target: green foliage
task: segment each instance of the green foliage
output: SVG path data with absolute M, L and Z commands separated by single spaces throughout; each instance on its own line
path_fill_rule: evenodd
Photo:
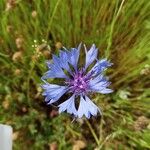
M 150 149 L 150 125 L 149 121 L 150 115 L 150 75 L 150 1 L 146 0 L 99 0 L 97 1 L 89 0 L 25 0 L 1 0 L 0 3 L 0 98 L 0 123 L 11 124 L 14 130 L 14 149 L 19 150 L 38 150 L 49 149 L 54 141 L 59 149 L 71 149 L 76 146 L 75 141 L 79 140 L 85 143 L 86 149 L 92 150 L 93 148 L 108 150 L 112 150 L 116 149 L 121 150 L 137 150 Z M 103 117 L 92 118 L 89 121 L 81 120 L 72 123 L 72 118 L 68 115 L 63 114 L 59 115 L 54 107 L 45 105 L 44 99 L 41 95 L 40 78 L 46 69 L 44 64 L 45 60 L 51 58 L 51 53 L 57 53 L 57 51 L 62 45 L 68 48 L 77 46 L 81 41 L 88 46 L 95 42 L 100 52 L 100 57 L 107 57 L 115 64 L 107 73 L 112 83 L 112 89 L 114 89 L 114 93 L 106 96 L 94 94 L 93 98 L 98 105 L 102 107 Z

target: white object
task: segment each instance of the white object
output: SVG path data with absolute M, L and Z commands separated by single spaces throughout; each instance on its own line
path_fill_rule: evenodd
M 12 127 L 8 125 L 4 125 L 0 124 L 0 150 L 12 150 Z

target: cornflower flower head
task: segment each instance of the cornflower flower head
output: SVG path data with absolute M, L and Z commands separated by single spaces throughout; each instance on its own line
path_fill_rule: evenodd
M 41 79 L 42 79 L 44 83 L 42 87 L 44 90 L 43 94 L 45 97 L 45 102 L 48 104 L 52 104 L 56 102 L 66 93 L 71 93 L 69 98 L 65 101 L 58 105 L 59 109 L 59 113 L 66 111 L 68 113 L 73 115 L 74 117 L 81 118 L 84 116 L 89 119 L 92 116 L 96 116 L 99 112 L 101 115 L 101 112 L 99 108 L 92 102 L 88 96 L 91 93 L 95 92 L 103 94 L 107 94 L 112 92 L 113 91 L 107 87 L 111 84 L 109 83 L 107 79 L 103 74 L 104 70 L 105 70 L 113 64 L 106 60 L 108 59 L 103 59 L 99 60 L 97 59 L 98 51 L 94 43 L 88 51 L 86 47 L 84 44 L 85 54 L 86 54 L 85 59 L 85 64 L 83 67 L 79 67 L 78 63 L 80 54 L 81 44 L 76 48 L 72 48 L 68 51 L 65 47 L 64 50 L 60 50 L 58 56 L 54 55 L 52 57 L 52 62 L 48 61 L 47 62 L 48 70 Z M 51 84 L 46 80 L 50 78 L 57 78 L 64 79 L 63 85 Z M 92 64 L 94 65 L 89 69 Z

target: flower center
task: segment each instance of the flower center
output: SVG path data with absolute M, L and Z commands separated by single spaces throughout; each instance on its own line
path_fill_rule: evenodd
M 69 84 L 70 90 L 72 92 L 78 94 L 82 94 L 80 93 L 86 92 L 87 88 L 88 88 L 88 84 L 89 78 L 84 75 L 83 76 L 83 71 L 78 71 L 78 72 L 73 74 L 72 76 L 73 78 L 66 82 Z

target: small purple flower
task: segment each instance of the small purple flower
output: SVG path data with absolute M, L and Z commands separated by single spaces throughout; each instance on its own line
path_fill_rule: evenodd
M 99 108 L 93 103 L 87 95 L 94 92 L 105 94 L 111 93 L 112 91 L 111 89 L 107 88 L 110 84 L 104 76 L 103 73 L 104 69 L 105 70 L 113 64 L 111 63 L 105 59 L 98 60 L 97 58 L 98 50 L 93 43 L 92 47 L 88 50 L 88 52 L 84 44 L 84 46 L 86 55 L 85 62 L 85 66 L 80 68 L 78 66 L 81 44 L 77 48 L 73 48 L 69 51 L 65 48 L 64 51 L 60 50 L 59 56 L 53 55 L 51 64 L 48 60 L 47 65 L 49 69 L 44 75 L 42 78 L 45 84 L 41 86 L 44 90 L 43 94 L 45 97 L 45 101 L 47 104 L 51 104 L 57 102 L 61 97 L 63 95 L 66 93 L 72 93 L 72 96 L 68 99 L 59 105 L 58 104 L 59 109 L 59 113 L 66 111 L 76 117 L 80 118 L 85 115 L 86 118 L 90 118 L 92 116 L 96 116 L 98 112 L 101 114 L 101 112 Z M 49 78 L 60 78 L 64 79 L 64 84 L 63 86 L 55 84 L 50 84 L 45 80 Z M 77 97 L 81 98 L 78 102 Z M 89 66 L 93 64 L 93 67 Z

